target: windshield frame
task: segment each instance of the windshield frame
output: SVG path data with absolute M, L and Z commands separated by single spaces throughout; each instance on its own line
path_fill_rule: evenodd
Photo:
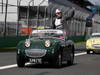
M 29 36 L 30 40 L 31 38 L 56 38 L 56 39 L 62 39 L 62 38 L 60 38 L 60 36 L 63 36 L 63 40 L 65 40 L 65 35 L 64 32 L 62 30 L 33 30 L 32 34 Z M 34 34 L 39 34 L 40 33 L 40 34 L 44 34 L 44 36 L 43 37 L 40 37 L 40 36 L 33 36 Z M 45 32 L 46 34 L 51 34 L 51 35 L 54 34 L 55 36 L 45 35 Z M 34 31 L 37 31 L 34 33 Z M 44 31 L 44 32 L 41 32 L 41 31 Z M 56 31 L 57 31 L 57 34 Z M 54 33 L 53 32 L 54 31 Z M 45 31 L 46 31 L 46 32 Z M 50 32 L 49 32 L 50 31 Z M 59 33 L 60 32 L 60 33 Z M 58 35 L 57 35 L 58 34 Z M 58 37 L 57 37 L 58 36 Z

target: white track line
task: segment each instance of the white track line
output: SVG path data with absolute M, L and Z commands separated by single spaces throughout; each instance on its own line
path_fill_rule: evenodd
M 81 52 L 83 53 L 76 53 L 75 56 L 79 56 L 87 54 L 86 52 Z
M 4 66 L 0 67 L 0 70 L 12 68 L 17 67 L 17 64 L 13 64 L 13 65 Z
M 9 65 L 0 67 L 0 71 L 1 70 L 12 68 L 17 67 L 17 64 L 12 64 L 14 65 Z M 84 52 L 80 53 L 76 53 L 75 56 L 85 55 L 86 53 L 87 52 Z M 26 65 L 30 64 L 31 63 L 27 63 Z
M 12 64 L 14 65 L 9 65 L 0 67 L 0 71 L 1 70 L 12 68 L 17 67 L 17 64 Z M 24 65 L 29 65 L 31 63 L 27 63 Z

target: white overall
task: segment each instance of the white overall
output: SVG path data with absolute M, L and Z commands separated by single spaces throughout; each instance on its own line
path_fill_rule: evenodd
M 58 29 L 62 28 L 62 26 L 61 19 L 57 19 L 56 17 L 55 22 L 56 29 Z

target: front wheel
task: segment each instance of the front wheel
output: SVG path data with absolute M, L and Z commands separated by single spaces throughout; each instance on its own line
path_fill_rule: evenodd
M 90 54 L 90 50 L 87 50 L 87 54 Z
M 56 67 L 60 68 L 62 65 L 62 55 L 60 53 L 57 57 L 55 64 Z
M 20 67 L 24 67 L 25 66 L 25 62 L 23 58 L 19 55 L 17 53 L 17 66 Z
M 87 54 L 93 54 L 96 53 L 92 50 L 87 50 Z
M 69 50 L 70 48 L 70 55 L 69 53 L 70 60 L 67 60 L 67 65 L 73 65 L 74 61 L 74 47 L 70 46 Z

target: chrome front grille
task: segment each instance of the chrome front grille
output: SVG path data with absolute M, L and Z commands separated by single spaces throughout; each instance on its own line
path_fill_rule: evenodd
M 30 50 L 25 50 L 26 56 L 31 57 L 42 57 L 46 55 L 47 50 L 43 49 L 28 49 Z
M 100 44 L 94 44 L 93 47 L 96 48 L 100 48 Z

